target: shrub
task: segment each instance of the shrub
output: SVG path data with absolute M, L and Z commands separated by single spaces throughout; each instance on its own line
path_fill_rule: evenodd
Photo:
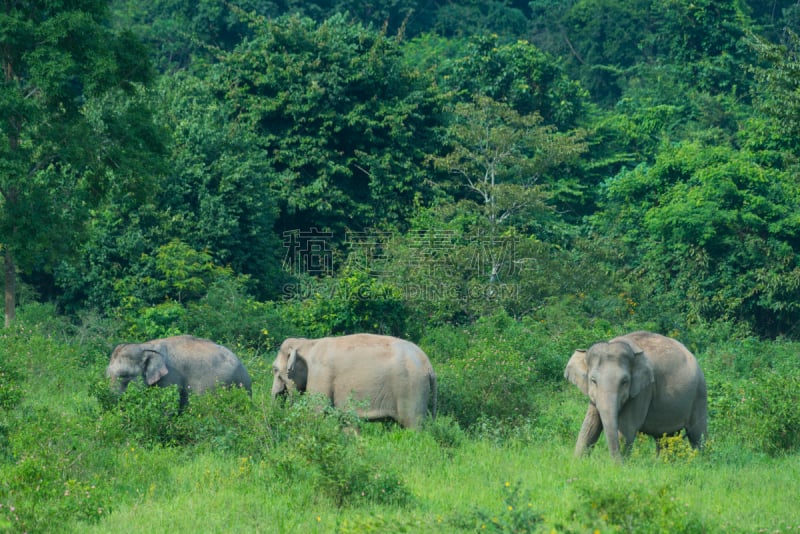
M 448 533 L 452 532 L 452 527 L 442 522 L 437 523 L 431 520 L 422 520 L 412 515 L 397 515 L 390 517 L 370 512 L 364 515 L 359 515 L 341 520 L 336 529 L 337 534 L 361 534 L 372 533 L 393 534 L 401 532 L 423 532 L 428 533 L 443 532 Z
M 20 354 L 24 354 L 27 347 L 27 339 L 29 335 L 23 326 L 12 330 L 6 329 L 0 337 L 0 419 L 4 415 L 3 411 L 10 412 L 18 406 L 24 397 L 25 386 L 24 388 L 25 376 L 23 369 L 24 362 L 19 359 Z
M 523 490 L 519 482 L 513 483 L 507 481 L 502 485 L 503 497 L 503 507 L 499 510 L 490 511 L 483 508 L 477 508 L 472 516 L 466 518 L 456 519 L 452 521 L 458 526 L 480 532 L 509 533 L 531 533 L 540 531 L 543 525 L 543 517 L 533 506 L 528 492 Z
M 737 429 L 747 445 L 757 450 L 773 456 L 786 453 L 792 453 L 800 450 L 800 411 L 796 410 L 800 402 L 800 376 L 769 371 L 759 374 L 746 383 L 741 401 L 737 403 L 733 412 L 733 424 L 731 431 Z
M 692 447 L 683 431 L 676 435 L 664 435 L 654 440 L 658 455 L 654 456 L 653 449 L 653 438 L 642 433 L 638 433 L 635 439 L 634 445 L 630 456 L 631 460 L 643 460 L 649 462 L 656 461 L 662 463 L 672 464 L 677 463 L 689 463 L 695 460 L 699 454 L 699 450 Z
M 435 419 L 425 419 L 424 428 L 442 448 L 449 449 L 459 447 L 467 438 L 466 434 L 461 428 L 456 420 L 449 416 L 439 416 Z
M 764 341 L 749 337 L 741 340 L 724 341 L 714 344 L 701 359 L 708 383 L 710 433 L 715 453 L 726 453 L 728 459 L 742 456 L 741 452 L 776 455 L 800 450 L 800 415 L 795 408 L 800 400 L 800 367 L 797 356 L 800 347 L 799 343 L 782 340 Z
M 105 389 L 103 385 L 104 381 L 98 381 L 91 386 L 90 393 L 95 395 L 104 412 L 100 416 L 98 422 L 100 433 L 119 442 L 134 442 L 147 447 L 185 443 L 188 439 L 178 422 L 179 410 L 179 391 L 177 386 L 165 387 L 148 387 L 138 381 L 131 382 L 125 393 L 116 400 L 113 394 L 109 395 L 107 381 Z
M 400 289 L 392 284 L 383 282 L 358 269 L 345 268 L 341 275 L 336 278 L 315 279 L 307 278 L 298 283 L 292 299 L 284 307 L 289 317 L 304 335 L 311 337 L 347 334 L 363 331 L 409 338 L 407 319 L 409 313 L 403 301 Z
M 18 367 L 8 360 L 2 359 L 0 362 L 0 412 L 3 410 L 9 411 L 15 408 L 21 401 L 23 397 L 23 376 Z
M 255 350 L 269 350 L 274 348 L 293 333 L 296 329 L 284 310 L 272 302 L 259 302 L 248 295 L 242 281 L 238 279 L 223 279 L 212 284 L 206 295 L 197 302 L 189 304 L 186 325 L 187 330 L 199 336 L 205 337 L 230 347 L 245 347 Z
M 463 329 L 461 336 L 469 339 L 471 343 L 465 348 L 460 342 L 455 348 L 437 344 L 454 338 L 450 335 L 440 333 L 425 338 L 422 342 L 423 348 L 432 357 L 439 380 L 439 413 L 452 416 L 465 430 L 474 427 L 479 420 L 486 419 L 509 422 L 525 420 L 535 416 L 537 409 L 534 402 L 535 390 L 530 384 L 537 382 L 536 353 L 527 352 L 525 336 L 531 335 L 503 311 L 491 317 L 479 320 L 473 327 Z M 455 327 L 440 327 L 447 330 Z
M 157 305 L 141 307 L 126 313 L 122 318 L 126 325 L 124 334 L 132 339 L 152 339 L 182 334 L 184 329 L 183 325 L 188 312 L 180 302 L 168 301 Z
M 244 388 L 218 388 L 200 395 L 192 396 L 187 407 L 175 421 L 176 432 L 185 443 L 207 448 L 225 454 L 260 457 L 264 450 L 272 445 L 265 435 L 265 429 L 260 428 L 264 423 L 258 417 L 257 408 Z
M 577 487 L 580 494 L 581 505 L 574 513 L 575 519 L 584 527 L 579 530 L 590 531 L 608 531 L 632 533 L 646 532 L 653 533 L 702 533 L 708 530 L 691 510 L 688 503 L 679 497 L 667 486 L 654 488 L 646 486 L 638 486 L 632 482 L 616 485 L 603 482 Z M 575 530 L 559 526 L 558 530 Z
M 0 465 L 0 526 L 4 530 L 23 532 L 57 532 L 65 530 L 64 524 L 75 519 L 92 522 L 97 520 L 109 510 L 110 490 L 101 479 L 94 474 L 88 464 L 90 460 L 84 452 L 90 447 L 91 435 L 84 420 L 47 409 L 24 406 L 15 413 L 15 424 L 8 436 L 13 455 Z
M 279 454 L 279 470 L 292 480 L 303 474 L 297 470 L 306 470 L 306 476 L 311 476 L 315 484 L 339 507 L 350 505 L 363 500 L 379 504 L 405 504 L 410 498 L 410 493 L 395 473 L 381 465 L 357 438 L 360 419 L 352 412 L 345 412 L 331 408 L 320 410 L 320 406 L 327 404 L 314 395 L 305 395 L 292 401 L 291 412 L 292 433 Z

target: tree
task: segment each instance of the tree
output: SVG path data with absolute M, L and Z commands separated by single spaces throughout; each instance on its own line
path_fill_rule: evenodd
M 389 264 L 386 269 L 400 285 L 410 285 L 409 298 L 421 300 L 410 308 L 427 310 L 427 320 L 458 320 L 471 319 L 498 305 L 515 314 L 530 309 L 532 300 L 540 300 L 550 289 L 550 279 L 529 275 L 543 265 L 554 266 L 558 260 L 551 255 L 557 235 L 564 231 L 564 226 L 553 206 L 555 187 L 543 177 L 577 158 L 587 149 L 582 132 L 560 133 L 551 125 L 546 125 L 538 114 L 521 115 L 507 104 L 477 94 L 473 101 L 455 103 L 443 154 L 430 157 L 435 167 L 453 176 L 448 192 L 453 200 L 419 211 L 409 234 L 395 240 L 387 247 Z
M 46 268 L 75 247 L 91 207 L 97 204 L 111 186 L 135 188 L 134 180 L 140 177 L 134 168 L 142 166 L 138 153 L 160 151 L 161 140 L 148 115 L 141 86 L 151 75 L 143 48 L 130 33 L 112 33 L 105 24 L 108 12 L 105 0 L 83 0 L 75 2 L 41 1 L 4 3 L 0 15 L 0 59 L 3 75 L 0 91 L 0 130 L 5 140 L 0 150 L 0 232 L 5 263 L 5 319 L 7 326 L 14 318 L 17 269 Z
M 239 12 L 255 12 L 261 15 L 273 17 L 279 15 L 282 8 L 277 5 L 281 3 L 268 0 L 238 0 L 233 4 L 224 0 L 199 0 L 188 2 L 181 0 L 113 0 L 114 23 L 118 26 L 131 28 L 148 47 L 154 63 L 160 71 L 167 72 L 190 68 L 200 59 L 213 58 L 216 49 L 230 50 L 252 33 L 246 21 L 239 16 Z M 207 64 L 201 60 L 201 66 Z
M 747 146 L 740 150 L 725 146 L 707 147 L 695 142 L 684 142 L 663 150 L 653 165 L 643 165 L 609 179 L 604 190 L 603 210 L 595 219 L 597 234 L 612 235 L 620 240 L 621 271 L 627 270 L 643 293 L 639 301 L 651 303 L 650 316 L 658 319 L 665 330 L 682 327 L 682 323 L 675 324 L 675 312 L 685 321 L 732 320 L 748 324 L 761 336 L 796 336 L 800 306 L 800 218 L 796 208 L 800 200 L 793 171 L 767 166 L 772 159 Z
M 497 102 L 488 97 L 478 95 L 470 103 L 456 103 L 454 110 L 454 118 L 448 130 L 450 153 L 432 158 L 436 166 L 458 176 L 457 181 L 470 192 L 466 197 L 477 201 L 476 205 L 485 220 L 488 237 L 492 240 L 500 235 L 502 227 L 516 222 L 521 228 L 532 228 L 552 207 L 548 205 L 553 188 L 542 180 L 545 173 L 579 156 L 586 148 L 582 132 L 561 134 L 554 127 L 543 124 L 543 118 L 537 113 L 522 116 L 508 105 Z M 497 265 L 493 265 L 492 276 L 496 275 Z
M 675 75 L 677 80 L 691 80 L 692 87 L 714 94 L 732 92 L 747 93 L 743 66 L 749 64 L 752 59 L 741 38 L 752 24 L 741 0 L 572 0 L 554 3 L 550 0 L 534 0 L 530 3 L 534 14 L 534 40 L 548 51 L 561 57 L 567 70 L 591 92 L 594 101 L 610 108 L 624 97 L 629 83 L 643 77 L 654 81 L 667 75 Z
M 558 61 L 526 41 L 521 40 L 508 44 L 500 44 L 498 35 L 480 35 L 471 39 L 457 58 L 442 65 L 442 86 L 457 92 L 461 100 L 469 101 L 474 94 L 484 95 L 509 106 L 521 115 L 539 114 L 546 124 L 552 124 L 563 130 L 574 127 L 584 117 L 588 94 L 580 85 L 565 74 Z
M 237 275 L 249 275 L 247 288 L 260 299 L 274 296 L 282 279 L 280 265 L 284 250 L 274 228 L 277 215 L 277 202 L 269 186 L 270 164 L 247 133 L 235 123 L 228 122 L 229 103 L 215 99 L 211 89 L 212 84 L 186 72 L 180 72 L 160 79 L 155 87 L 160 96 L 156 110 L 172 141 L 169 147 L 170 167 L 160 174 L 152 188 L 156 193 L 145 203 L 113 194 L 93 218 L 88 239 L 80 252 L 81 264 L 60 267 L 56 282 L 62 290 L 59 303 L 67 310 L 86 306 L 106 310 L 119 306 L 124 294 L 113 287 L 113 281 L 128 278 L 130 288 L 143 287 L 149 278 L 160 276 L 145 259 L 152 251 L 177 239 L 193 250 L 208 254 L 216 264 L 228 267 Z
M 472 0 L 457 2 L 441 2 L 430 20 L 430 29 L 440 35 L 451 37 L 462 35 L 472 35 L 477 33 L 488 32 L 502 35 L 506 39 L 514 40 L 525 35 L 528 23 L 525 13 L 527 9 L 526 2 L 515 2 L 491 0 Z
M 162 183 L 163 194 L 157 203 L 162 211 L 172 213 L 170 233 L 199 250 L 207 250 L 219 264 L 230 266 L 236 273 L 252 276 L 258 297 L 274 296 L 280 277 L 280 266 L 284 250 L 274 228 L 278 214 L 277 201 L 270 186 L 271 168 L 252 133 L 235 122 L 229 121 L 231 109 L 229 102 L 216 99 L 213 94 L 213 83 L 194 76 L 178 74 L 163 80 L 161 85 L 166 96 L 162 113 L 172 133 L 173 143 L 171 157 L 173 164 Z
M 398 40 L 347 22 L 343 16 L 335 16 L 318 25 L 308 18 L 286 17 L 274 21 L 258 20 L 253 38 L 222 57 L 215 85 L 218 98 L 231 104 L 229 122 L 239 124 L 241 133 L 250 138 L 270 163 L 269 186 L 280 202 L 279 231 L 316 227 L 335 232 L 335 238 L 342 238 L 346 231 L 381 226 L 402 226 L 419 198 L 426 196 L 425 153 L 433 150 L 436 129 L 441 125 L 440 100 L 431 81 L 403 61 Z
M 761 63 L 752 67 L 757 83 L 753 89 L 755 103 L 758 108 L 774 119 L 781 132 L 788 137 L 796 138 L 800 132 L 800 36 L 787 30 L 785 44 L 773 44 L 753 35 L 751 44 L 759 56 Z

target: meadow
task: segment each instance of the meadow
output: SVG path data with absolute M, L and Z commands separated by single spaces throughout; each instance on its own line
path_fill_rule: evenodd
M 798 343 L 694 335 L 697 356 L 706 370 L 710 388 L 710 437 L 703 452 L 693 451 L 683 439 L 667 438 L 658 457 L 652 440 L 641 435 L 623 466 L 609 458 L 603 437 L 591 456 L 574 459 L 572 448 L 586 407 L 581 392 L 556 376 L 570 355 L 561 346 L 593 332 L 563 332 L 543 338 L 545 331 L 501 316 L 478 324 L 469 331 L 439 330 L 420 340 L 440 376 L 440 414 L 417 432 L 382 423 L 362 423 L 350 413 L 316 409 L 314 397 L 294 397 L 283 402 L 270 399 L 272 350 L 236 348 L 254 379 L 252 399 L 239 389 L 194 398 L 186 412 L 177 413 L 175 390 L 133 387 L 119 400 L 109 395 L 103 373 L 111 347 L 109 326 L 101 322 L 68 325 L 44 308 L 22 310 L 19 324 L 0 333 L 0 531 L 11 532 L 633 532 L 800 532 L 800 456 L 798 450 Z M 480 358 L 494 359 L 498 366 L 490 368 Z M 503 354 L 490 353 L 489 343 Z

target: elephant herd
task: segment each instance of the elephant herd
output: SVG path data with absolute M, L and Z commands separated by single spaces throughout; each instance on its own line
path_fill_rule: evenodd
M 576 442 L 575 454 L 581 455 L 590 450 L 604 429 L 611 456 L 618 460 L 629 450 L 638 431 L 656 438 L 684 431 L 693 447 L 700 447 L 707 431 L 707 396 L 704 375 L 692 353 L 678 341 L 655 333 L 639 331 L 592 345 L 588 350 L 575 350 L 563 375 L 589 397 L 588 408 Z M 393 420 L 407 428 L 419 428 L 431 404 L 431 416 L 436 417 L 437 377 L 426 354 L 414 343 L 394 337 L 368 333 L 316 339 L 290 338 L 283 342 L 272 365 L 274 398 L 292 390 L 324 395 L 338 409 L 352 401 L 359 416 L 369 420 Z M 218 385 L 242 387 L 251 392 L 251 378 L 239 358 L 228 349 L 209 340 L 183 335 L 134 344 L 120 344 L 113 350 L 106 373 L 121 394 L 130 382 L 141 377 L 147 385 L 164 387 L 178 385 L 182 407 L 188 402 L 190 393 L 200 394 Z M 626 444 L 621 452 L 620 437 Z

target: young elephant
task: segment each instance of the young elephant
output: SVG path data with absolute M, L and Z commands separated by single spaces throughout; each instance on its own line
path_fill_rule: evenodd
M 625 441 L 625 455 L 629 452 L 637 431 L 658 438 L 665 434 L 672 435 L 684 429 L 692 446 L 699 447 L 707 431 L 707 396 L 704 376 L 695 357 L 678 341 L 654 333 L 639 331 L 593 345 L 588 351 L 576 350 L 566 366 L 565 376 L 589 396 L 590 402 L 575 448 L 576 455 L 581 455 L 596 443 L 604 429 L 611 456 L 620 460 L 620 435 Z
M 120 344 L 113 350 L 106 374 L 118 387 L 120 393 L 124 392 L 131 381 L 143 376 L 146 385 L 163 387 L 174 385 L 179 386 L 181 406 L 185 406 L 188 400 L 188 393 L 193 392 L 199 394 L 218 385 L 231 385 L 243 387 L 251 393 L 251 379 L 245 367 L 235 354 L 228 349 L 209 340 L 186 335 L 154 340 L 139 344 Z
M 428 402 L 432 399 L 432 417 L 436 415 L 437 379 L 427 355 L 416 344 L 393 337 L 369 334 L 356 334 L 339 337 L 329 337 L 318 339 L 288 338 L 284 341 L 273 364 L 273 398 L 286 393 L 291 382 L 301 392 L 319 393 L 327 396 L 335 407 L 343 408 L 352 397 L 360 417 L 370 420 L 393 419 L 404 427 L 418 428 L 426 413 Z

